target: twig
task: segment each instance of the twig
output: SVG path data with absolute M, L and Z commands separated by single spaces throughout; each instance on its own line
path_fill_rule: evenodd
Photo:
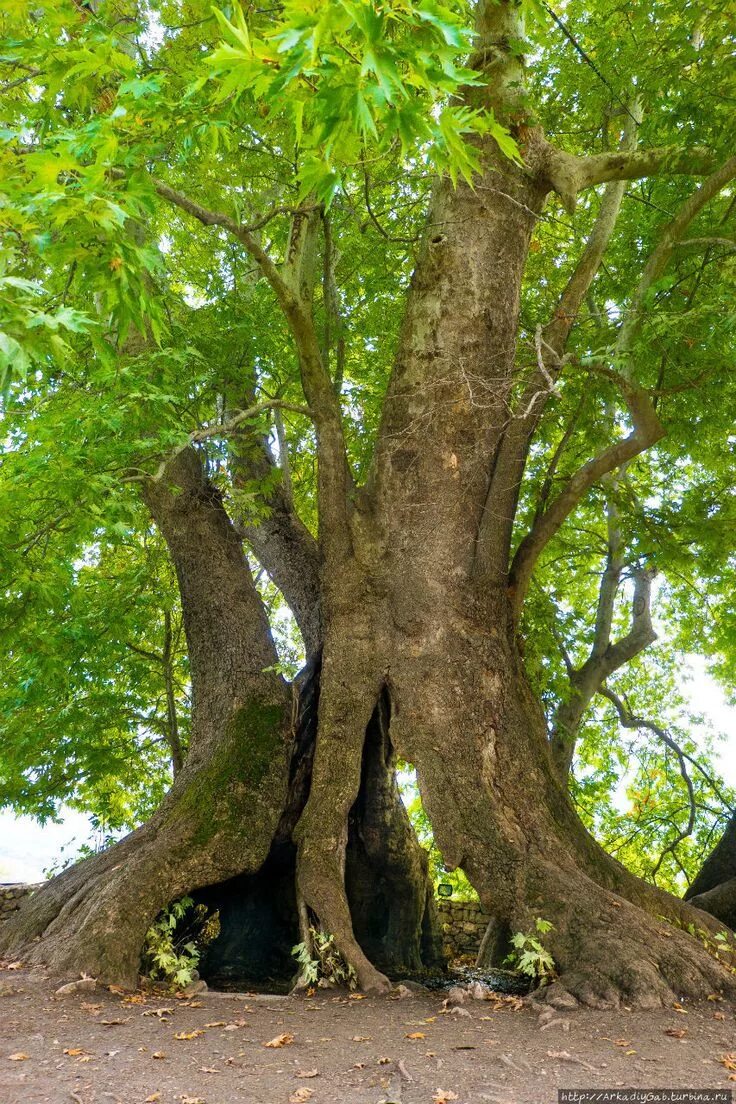
M 193 444 L 207 439 L 214 436 L 224 436 L 236 429 L 242 422 L 254 417 L 268 409 L 281 409 L 311 417 L 311 412 L 307 407 L 299 406 L 279 400 L 267 400 L 240 412 L 227 422 L 193 431 L 183 443 L 162 460 L 156 472 L 152 478 L 154 482 L 160 482 L 169 463 Z

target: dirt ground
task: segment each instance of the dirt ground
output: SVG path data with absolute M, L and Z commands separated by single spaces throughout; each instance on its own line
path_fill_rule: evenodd
M 411 994 L 400 999 L 358 998 L 323 990 L 308 998 L 206 993 L 187 1001 L 154 994 L 116 994 L 104 989 L 57 998 L 55 983 L 40 970 L 0 967 L 0 1104 L 336 1104 L 480 1104 L 554 1104 L 558 1088 L 732 1088 L 731 1069 L 736 1069 L 736 1007 L 718 1000 L 649 1012 L 576 1010 L 539 1016 L 539 1010 L 512 998 L 468 1001 L 459 1013 L 443 1010 L 443 994 Z

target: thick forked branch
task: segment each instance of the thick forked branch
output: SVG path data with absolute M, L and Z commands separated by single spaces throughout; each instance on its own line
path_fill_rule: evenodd
M 570 476 L 564 487 L 544 512 L 537 516 L 529 531 L 520 543 L 512 562 L 509 581 L 512 592 L 512 602 L 516 617 L 520 613 L 534 568 L 543 550 L 581 500 L 600 478 L 625 464 L 655 443 L 663 436 L 664 432 L 647 392 L 635 383 L 612 371 L 606 371 L 607 375 L 619 384 L 633 424 L 633 430 L 623 439 L 605 449 L 597 456 L 585 463 Z
M 615 182 L 606 186 L 598 214 L 577 265 L 560 296 L 552 319 L 544 329 L 545 350 L 551 354 L 549 367 L 542 365 L 534 370 L 518 402 L 515 414 L 509 423 L 498 449 L 479 535 L 476 571 L 486 582 L 504 584 L 507 575 L 513 528 L 522 479 L 531 442 L 551 393 L 547 377 L 558 375 L 569 336 L 597 272 L 617 221 L 625 189 L 624 183 Z M 625 152 L 635 144 L 638 111 L 635 107 L 622 136 L 621 147 Z
M 295 618 L 303 639 L 307 657 L 317 654 L 322 644 L 323 634 L 320 575 L 321 559 L 317 542 L 298 516 L 287 506 L 280 488 L 269 500 L 270 514 L 256 525 L 243 527 L 242 531 L 258 560 L 283 595 Z
M 321 585 L 321 555 L 318 543 L 299 516 L 294 504 L 286 431 L 280 409 L 275 408 L 274 419 L 279 448 L 279 471 L 280 477 L 269 497 L 267 515 L 256 522 L 245 522 L 242 527 L 244 534 L 257 558 L 275 584 L 281 591 L 295 618 L 303 639 L 307 657 L 316 656 L 322 645 L 323 637 Z M 256 478 L 273 471 L 274 460 L 265 441 L 259 455 L 251 459 L 243 455 L 235 465 L 234 476 L 236 483 L 250 465 L 254 466 Z
M 326 524 L 321 529 L 321 540 L 338 556 L 349 551 L 348 503 L 352 482 L 347 458 L 340 403 L 323 360 L 312 311 L 313 274 L 319 213 L 313 204 L 306 204 L 294 213 L 286 261 L 281 271 L 250 229 L 226 214 L 209 209 L 161 181 L 153 180 L 155 191 L 163 198 L 207 226 L 221 226 L 239 240 L 255 261 L 272 288 L 287 321 L 296 345 L 303 390 L 315 424 L 319 464 L 318 477 L 319 510 Z

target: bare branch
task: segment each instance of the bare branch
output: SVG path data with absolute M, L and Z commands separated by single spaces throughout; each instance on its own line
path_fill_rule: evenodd
M 6 82 L 0 86 L 0 94 L 4 94 L 13 89 L 41 75 L 43 71 L 37 68 L 31 68 L 24 75 Z
M 256 417 L 265 411 L 271 409 L 286 409 L 310 417 L 312 412 L 307 408 L 275 399 L 260 402 L 245 410 L 240 411 L 227 422 L 201 428 L 190 433 L 185 441 L 165 457 L 161 461 L 155 474 L 151 477 L 154 482 L 159 482 L 163 477 L 169 463 L 192 445 L 212 437 L 226 436 L 232 433 L 245 421 Z M 143 481 L 148 477 L 142 476 L 131 477 L 139 481 Z
M 349 498 L 352 487 L 352 476 L 348 462 L 340 401 L 323 358 L 313 316 L 313 297 L 320 218 L 317 210 L 304 210 L 293 217 L 283 276 L 295 303 L 286 310 L 298 352 L 302 387 L 315 423 L 318 457 L 318 499 L 321 519 L 320 536 L 326 555 L 340 557 L 350 552 Z
M 293 510 L 293 492 L 288 445 L 284 423 L 280 408 L 276 407 L 274 411 L 274 422 L 278 444 L 279 456 L 279 466 L 281 471 L 283 490 L 286 503 L 289 508 Z
M 717 247 L 721 247 L 726 249 L 730 252 L 736 251 L 736 240 L 722 237 L 694 237 L 674 243 L 677 248 L 692 248 L 692 247 L 709 249 Z
M 126 645 L 128 649 L 149 660 L 158 664 L 162 664 L 164 662 L 164 658 L 161 653 L 151 651 L 143 648 L 127 640 Z
M 324 243 L 322 284 L 325 312 L 323 360 L 328 373 L 331 369 L 330 362 L 333 344 L 335 349 L 335 362 L 333 378 L 335 391 L 339 395 L 342 389 L 344 376 L 346 345 L 346 328 L 339 301 L 335 273 L 338 257 L 333 238 L 332 225 L 330 215 L 326 211 L 322 217 Z
M 250 229 L 224 213 L 215 211 L 206 207 L 161 181 L 154 178 L 152 182 L 158 195 L 192 216 L 206 226 L 219 226 L 225 229 L 240 241 L 259 266 L 263 274 L 271 285 L 284 311 L 293 310 L 296 305 L 292 291 L 276 265 Z

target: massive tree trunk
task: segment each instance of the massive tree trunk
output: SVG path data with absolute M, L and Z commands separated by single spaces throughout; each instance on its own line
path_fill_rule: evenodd
M 390 692 L 392 740 L 400 756 L 415 765 L 423 800 L 446 863 L 463 868 L 487 909 L 506 930 L 529 930 L 536 915 L 554 922 L 550 943 L 564 986 L 588 1003 L 672 1001 L 674 994 L 702 996 L 716 988 L 733 987 L 733 979 L 703 946 L 679 929 L 690 924 L 714 933 L 714 919 L 638 880 L 604 853 L 582 826 L 552 764 L 544 719 L 526 681 L 517 646 L 516 619 L 538 553 L 594 481 L 658 439 L 662 430 L 646 397 L 628 378 L 622 386 L 635 430 L 580 469 L 537 521 L 510 564 L 511 527 L 498 499 L 513 471 L 500 467 L 509 426 L 521 276 L 535 219 L 553 182 L 564 195 L 568 184 L 538 133 L 527 131 L 523 170 L 508 162 L 490 140 L 481 147 L 484 172 L 473 186 L 438 184 L 409 296 L 394 374 L 389 386 L 372 475 L 349 513 L 351 546 L 326 559 L 324 678 L 313 786 L 298 829 L 300 886 L 306 900 L 337 937 L 364 985 L 380 988 L 385 982 L 355 940 L 341 872 L 347 837 L 346 822 L 358 788 L 360 746 L 366 717 L 382 688 Z M 509 99 L 504 92 L 519 75 L 498 44 L 520 36 L 516 4 L 486 5 L 479 24 L 479 48 L 498 117 L 509 118 Z
M 268 951 L 286 958 L 286 975 L 296 969 L 287 952 L 299 938 L 294 883 L 295 849 L 290 836 L 309 793 L 319 697 L 319 664 L 313 664 L 291 690 L 275 670 L 277 656 L 240 541 L 223 507 L 219 491 L 207 480 L 197 453 L 189 449 L 170 464 L 163 480 L 148 484 L 144 497 L 167 542 L 178 575 L 190 661 L 192 688 L 192 732 L 189 753 L 164 802 L 152 819 L 113 847 L 64 871 L 32 896 L 0 932 L 0 951 L 47 964 L 56 974 L 86 972 L 110 982 L 131 985 L 137 978 L 145 931 L 161 909 L 180 896 L 193 893 L 228 910 L 248 885 L 256 912 L 272 891 L 271 874 L 278 878 L 278 906 L 291 940 Z M 356 927 L 382 968 L 395 977 L 440 965 L 437 923 L 429 890 L 427 857 L 413 833 L 395 783 L 395 756 L 386 731 L 386 704 L 375 702 L 364 723 L 365 748 L 359 800 L 351 816 L 352 846 L 349 853 L 349 875 L 357 905 Z M 244 930 L 237 939 L 232 961 L 246 978 L 254 973 Z

